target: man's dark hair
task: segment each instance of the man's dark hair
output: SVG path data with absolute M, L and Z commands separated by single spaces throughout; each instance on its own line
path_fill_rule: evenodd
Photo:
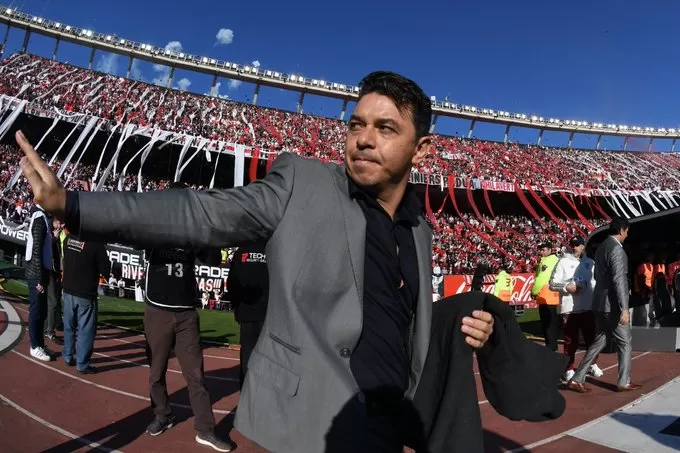
M 630 227 L 630 223 L 627 219 L 620 217 L 616 217 L 610 222 L 608 231 L 610 235 L 616 235 L 620 234 L 622 230 L 626 230 Z
M 431 101 L 425 94 L 420 86 L 413 81 L 393 72 L 385 71 L 377 71 L 369 74 L 363 78 L 359 84 L 359 99 L 368 94 L 373 93 L 379 94 L 390 98 L 402 115 L 407 115 L 412 119 L 416 133 L 416 140 L 429 135 L 432 113 Z

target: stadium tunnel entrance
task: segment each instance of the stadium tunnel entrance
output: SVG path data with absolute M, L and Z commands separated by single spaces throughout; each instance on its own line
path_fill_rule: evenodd
M 629 258 L 629 274 L 633 274 L 637 267 L 650 253 L 654 255 L 656 262 L 676 261 L 680 253 L 680 207 L 641 216 L 629 220 L 630 224 L 629 236 L 623 244 Z M 596 249 L 608 236 L 608 226 L 604 225 L 591 233 L 587 239 L 586 246 L 589 255 L 593 256 Z

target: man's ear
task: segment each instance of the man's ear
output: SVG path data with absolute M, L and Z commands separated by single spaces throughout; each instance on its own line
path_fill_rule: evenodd
M 427 136 L 422 137 L 417 141 L 416 146 L 415 153 L 413 157 L 411 162 L 414 167 L 420 164 L 430 152 L 432 144 L 432 139 L 430 135 L 425 135 Z

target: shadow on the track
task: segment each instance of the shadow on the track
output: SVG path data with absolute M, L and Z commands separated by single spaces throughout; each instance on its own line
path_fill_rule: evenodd
M 501 453 L 524 447 L 515 441 L 488 430 L 484 429 L 483 431 L 484 441 L 484 449 L 485 453 Z M 530 450 L 525 450 L 526 452 L 530 452 Z
M 109 449 L 122 449 L 136 440 L 140 437 L 145 435 L 145 429 L 154 418 L 154 413 L 150 406 L 109 425 L 81 435 L 82 441 L 76 440 L 70 440 L 45 450 L 46 453 L 69 453 L 83 448 L 83 442 L 95 442 Z M 211 401 L 219 401 L 237 392 L 238 385 L 223 385 L 211 387 L 210 391 Z M 216 428 L 216 432 L 226 438 L 233 425 L 233 417 L 230 413 L 220 421 Z M 191 409 L 172 407 L 176 425 L 186 421 L 192 416 Z M 181 402 L 186 405 L 189 400 L 188 388 L 186 386 L 169 396 L 171 402 Z M 163 436 L 158 437 L 159 449 L 161 449 Z M 186 439 L 193 443 L 193 434 Z M 216 372 L 227 371 L 224 369 Z
M 587 383 L 593 386 L 601 388 L 612 392 L 616 392 L 617 390 L 617 385 L 615 384 L 604 382 L 589 376 L 587 376 L 586 379 Z

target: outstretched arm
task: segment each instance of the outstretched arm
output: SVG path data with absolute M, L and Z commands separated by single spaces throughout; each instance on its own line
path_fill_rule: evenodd
M 268 239 L 274 232 L 285 210 L 293 189 L 294 175 L 294 157 L 284 152 L 273 164 L 269 173 L 262 179 L 253 182 L 247 186 L 224 190 L 195 191 L 191 190 L 172 190 L 142 193 L 101 192 L 79 192 L 70 195 L 70 209 L 75 208 L 80 215 L 67 212 L 67 195 L 64 187 L 22 134 L 17 131 L 16 138 L 25 155 L 21 163 L 24 174 L 30 184 L 36 201 L 48 212 L 71 223 L 68 227 L 77 231 L 82 239 L 100 242 L 116 242 L 142 245 L 146 247 L 165 247 L 169 246 L 201 248 L 230 246 L 241 243 Z

